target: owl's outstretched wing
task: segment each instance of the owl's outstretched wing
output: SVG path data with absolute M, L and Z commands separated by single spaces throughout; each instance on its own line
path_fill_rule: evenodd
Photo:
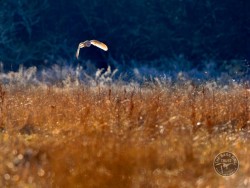
M 76 53 L 76 57 L 78 60 L 80 50 L 79 46 Z
M 95 40 L 91 40 L 91 42 L 90 40 L 91 44 L 105 51 L 109 50 L 108 49 L 107 45 L 99 41 Z

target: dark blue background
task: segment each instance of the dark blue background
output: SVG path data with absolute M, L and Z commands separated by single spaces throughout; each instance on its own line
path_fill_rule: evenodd
M 250 31 L 250 9 L 248 0 L 177 0 L 80 0 L 76 1 L 56 0 L 42 0 L 32 1 L 28 0 L 12 1 L 1 1 L 0 12 L 0 59 L 4 64 L 6 70 L 18 68 L 19 65 L 45 67 L 55 64 L 76 64 L 89 59 L 98 67 L 104 67 L 110 63 L 113 67 L 121 65 L 132 66 L 131 59 L 137 66 L 148 64 L 155 67 L 162 67 L 165 61 L 154 62 L 158 59 L 178 59 L 183 58 L 191 63 L 191 68 L 195 67 L 201 69 L 205 66 L 203 61 L 214 61 L 219 70 L 233 62 L 243 66 L 249 61 L 250 55 L 249 37 Z M 80 54 L 80 60 L 75 60 L 75 53 L 78 43 L 88 39 L 97 39 L 106 43 L 109 47 L 109 52 L 104 52 L 94 47 L 82 50 Z

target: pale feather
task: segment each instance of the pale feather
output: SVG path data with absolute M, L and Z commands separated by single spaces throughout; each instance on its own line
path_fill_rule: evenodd
M 109 50 L 108 49 L 107 45 L 99 41 L 95 40 L 90 40 L 90 42 L 91 44 L 105 51 Z M 89 41 L 86 41 L 79 43 L 78 48 L 76 54 L 76 58 L 78 59 L 80 51 L 81 48 L 88 47 L 87 43 L 89 42 Z
M 91 44 L 105 51 L 109 50 L 108 49 L 107 45 L 99 41 L 95 40 L 91 40 L 91 42 L 90 40 Z

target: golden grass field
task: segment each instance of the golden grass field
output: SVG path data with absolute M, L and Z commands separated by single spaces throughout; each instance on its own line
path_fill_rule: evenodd
M 222 187 L 228 188 L 243 187 L 250 187 L 250 125 L 249 102 L 250 92 L 244 84 L 232 84 L 225 86 L 219 86 L 212 82 L 196 85 L 188 82 L 162 85 L 151 83 L 140 85 L 112 84 L 108 86 L 89 86 L 81 85 L 73 87 L 49 86 L 34 86 L 2 85 L 0 91 L 0 187 L 130 187 L 134 188 L 169 187 Z M 217 174 L 213 167 L 213 161 L 216 155 L 224 151 L 233 152 L 238 158 L 240 165 L 239 169 L 233 176 L 223 177 Z

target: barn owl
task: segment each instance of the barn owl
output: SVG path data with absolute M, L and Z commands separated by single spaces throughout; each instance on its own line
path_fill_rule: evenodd
M 105 51 L 109 50 L 108 49 L 107 45 L 106 45 L 103 43 L 99 41 L 95 40 L 87 40 L 85 41 L 80 43 L 77 50 L 76 55 L 77 60 L 79 56 L 80 49 L 86 47 L 91 47 L 89 46 L 93 45 L 97 47 L 100 48 Z

